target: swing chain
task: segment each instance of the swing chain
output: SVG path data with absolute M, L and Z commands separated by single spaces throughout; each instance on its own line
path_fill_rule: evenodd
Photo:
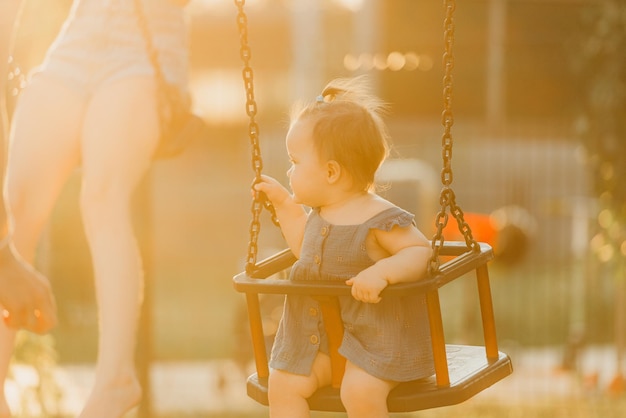
M 445 48 L 443 56 L 443 65 L 444 69 L 443 84 L 443 97 L 444 109 L 442 113 L 442 124 L 444 127 L 444 132 L 442 136 L 442 148 L 443 168 L 441 174 L 442 183 L 445 187 L 449 187 L 453 180 L 453 175 L 451 165 L 453 141 L 451 130 L 454 120 L 452 109 L 453 89 L 453 76 L 452 72 L 455 62 L 453 51 L 455 26 L 454 21 L 454 13 L 456 5 L 454 0 L 445 0 L 446 14 L 444 22 L 444 44 Z
M 444 23 L 444 43 L 443 66 L 444 70 L 443 83 L 443 97 L 444 109 L 442 113 L 442 123 L 444 130 L 442 137 L 442 153 L 443 167 L 441 173 L 441 179 L 443 186 L 440 196 L 441 209 L 435 219 L 436 233 L 432 240 L 433 253 L 429 265 L 429 273 L 433 275 L 439 272 L 440 262 L 439 257 L 440 251 L 444 244 L 443 231 L 448 222 L 447 208 L 450 208 L 450 212 L 456 220 L 460 231 L 463 235 L 468 248 L 476 252 L 480 250 L 480 246 L 473 238 L 470 226 L 464 219 L 463 212 L 456 202 L 456 196 L 450 185 L 454 179 L 451 165 L 453 141 L 451 130 L 454 123 L 454 118 L 452 110 L 453 84 L 454 53 L 453 53 L 455 25 L 454 20 L 454 14 L 456 7 L 456 0 L 444 0 L 444 5 L 446 12 Z
M 256 121 L 257 109 L 257 105 L 254 93 L 254 74 L 250 65 L 251 55 L 251 50 L 248 44 L 248 33 L 247 16 L 244 10 L 245 0 L 233 0 L 236 6 L 238 11 L 236 19 L 240 37 L 240 56 L 244 65 L 242 72 L 246 96 L 246 113 L 249 118 L 248 134 L 250 139 L 252 159 L 252 166 L 255 176 L 252 186 L 252 191 L 253 197 L 251 205 L 252 219 L 249 229 L 250 240 L 248 245 L 248 249 L 246 263 L 246 270 L 249 274 L 256 265 L 258 250 L 258 239 L 261 228 L 260 217 L 263 207 L 271 213 L 272 221 L 275 225 L 278 225 L 278 220 L 274 209 L 271 203 L 264 194 L 256 191 L 254 187 L 261 179 L 263 164 L 261 153 L 259 138 L 259 126 Z

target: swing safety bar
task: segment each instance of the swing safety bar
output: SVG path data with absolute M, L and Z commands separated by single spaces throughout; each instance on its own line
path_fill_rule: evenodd
M 493 257 L 493 250 L 488 244 L 479 243 L 480 251 L 471 251 L 464 242 L 445 242 L 439 253 L 444 261 L 436 275 L 422 280 L 388 286 L 382 293 L 382 297 L 417 292 L 426 293 L 435 370 L 435 376 L 398 385 L 388 396 L 388 407 L 390 412 L 408 412 L 456 404 L 466 400 L 512 373 L 512 362 L 508 355 L 498 350 L 493 306 L 487 264 Z M 240 273 L 233 278 L 234 287 L 238 292 L 245 293 L 247 304 L 256 369 L 256 373 L 248 378 L 247 393 L 251 398 L 264 405 L 268 405 L 267 391 L 269 371 L 259 294 L 296 294 L 313 296 L 319 299 L 329 341 L 332 370 L 332 384 L 317 391 L 308 401 L 312 410 L 325 411 L 345 411 L 339 396 L 339 389 L 346 360 L 337 352 L 343 335 L 343 327 L 339 311 L 337 296 L 350 294 L 350 287 L 332 282 L 301 282 L 274 277 L 288 268 L 297 260 L 290 250 L 286 249 L 258 263 L 251 273 Z M 445 342 L 439 295 L 439 289 L 445 285 L 471 272 L 476 271 L 477 283 L 485 346 L 452 345 Z

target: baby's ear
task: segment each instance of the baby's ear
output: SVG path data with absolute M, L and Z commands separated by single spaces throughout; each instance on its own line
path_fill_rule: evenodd
M 342 167 L 341 166 L 337 161 L 333 160 L 329 160 L 326 164 L 327 172 L 327 179 L 329 183 L 329 184 L 333 184 L 337 182 L 341 176 L 342 171 Z

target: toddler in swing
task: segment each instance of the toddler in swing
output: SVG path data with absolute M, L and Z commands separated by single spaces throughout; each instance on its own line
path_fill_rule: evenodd
M 419 280 L 425 276 L 431 253 L 430 241 L 414 226 L 413 215 L 379 196 L 373 190 L 375 174 L 388 153 L 388 133 L 382 118 L 385 108 L 381 100 L 369 93 L 363 77 L 352 79 L 338 79 L 329 83 L 315 101 L 294 108 L 286 140 L 286 146 L 291 165 L 287 173 L 291 192 L 270 176 L 264 176 L 255 186 L 255 190 L 264 193 L 274 206 L 285 240 L 297 258 L 290 274 L 290 280 L 333 280 L 351 287 L 351 296 L 339 297 L 344 334 L 339 353 L 346 358 L 346 368 L 340 391 L 348 418 L 388 417 L 386 398 L 390 391 L 400 383 L 430 376 L 434 371 L 425 299 L 423 295 L 410 294 L 400 297 L 381 297 L 381 291 L 390 284 Z M 318 302 L 309 296 L 287 295 L 284 310 L 271 354 L 269 386 L 269 409 L 271 418 L 297 418 L 310 416 L 307 400 L 317 389 L 331 383 L 330 358 Z

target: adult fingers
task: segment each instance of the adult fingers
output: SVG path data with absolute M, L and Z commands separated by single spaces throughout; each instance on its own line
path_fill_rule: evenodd
M 30 311 L 20 310 L 11 312 L 4 310 L 2 314 L 3 320 L 6 326 L 13 329 L 25 329 L 38 334 L 44 334 L 50 331 L 57 323 L 56 313 L 52 311 L 45 314 L 39 309 L 35 309 Z
M 57 324 L 56 303 L 51 289 L 48 282 L 45 278 L 40 277 L 40 286 L 36 295 L 35 309 L 33 309 L 31 314 L 29 317 L 26 328 L 38 334 L 43 334 L 51 330 Z M 33 322 L 33 318 L 36 320 Z
M 22 305 L 23 307 L 9 310 L 5 308 L 2 312 L 2 318 L 6 326 L 13 329 L 25 329 L 40 334 L 44 334 L 50 331 L 57 324 L 56 305 L 50 289 L 46 282 L 42 282 L 40 286 L 33 289 L 33 302 Z

